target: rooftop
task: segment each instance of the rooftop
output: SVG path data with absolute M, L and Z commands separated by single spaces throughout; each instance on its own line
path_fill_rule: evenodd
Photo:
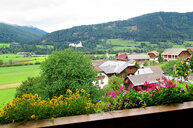
M 131 59 L 135 60 L 142 59 L 150 59 L 149 55 L 128 55 L 128 59 L 131 60 Z
M 107 74 L 119 73 L 123 71 L 123 70 L 129 66 L 136 66 L 133 64 L 131 64 L 127 62 L 119 61 L 107 61 L 105 62 L 98 67 L 105 72 Z
M 165 49 L 163 53 L 160 55 L 178 55 L 183 51 L 188 51 L 184 48 L 168 48 L 170 49 Z
M 128 76 L 128 78 L 133 84 L 135 86 L 143 85 L 146 81 L 150 83 L 157 83 L 160 79 L 161 81 L 161 79 L 163 75 L 164 74 L 150 73 L 148 74 L 144 74 L 138 75 Z

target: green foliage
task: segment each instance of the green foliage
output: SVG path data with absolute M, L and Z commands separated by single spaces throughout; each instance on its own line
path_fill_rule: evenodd
M 3 65 L 3 60 L 0 60 L 0 65 Z
M 140 66 L 136 61 L 135 65 L 139 70 Z
M 146 59 L 144 62 L 144 66 L 148 66 L 148 61 Z
M 159 63 L 163 63 L 163 57 L 161 56 L 161 52 L 159 52 L 158 61 Z
M 126 79 L 129 74 L 127 69 L 125 69 L 125 77 Z
M 180 76 L 186 78 L 190 73 L 190 66 L 187 64 L 185 63 L 188 61 L 184 60 L 178 60 L 178 62 L 176 64 L 176 70 L 175 75 L 179 77 Z
M 41 77 L 29 77 L 27 80 L 23 81 L 21 85 L 18 87 L 17 86 L 15 97 L 21 97 L 22 95 L 26 93 L 27 94 L 31 93 L 34 94 L 36 93 L 34 92 L 41 92 L 41 89 L 43 89 L 38 87 L 41 86 Z
M 79 89 L 85 89 L 90 93 L 95 93 L 95 88 L 92 83 L 97 74 L 93 68 L 91 60 L 85 55 L 79 52 L 76 52 L 71 49 L 67 49 L 64 51 L 56 51 L 45 60 L 41 65 L 41 76 L 42 78 L 45 82 L 45 93 L 47 93 L 48 97 L 58 96 L 65 93 L 67 88 L 68 89 L 74 90 Z
M 13 63 L 13 62 L 10 58 L 9 63 L 11 66 Z
M 164 72 L 164 73 L 172 75 L 174 70 L 174 65 L 178 62 L 174 60 L 172 60 L 167 62 L 166 63 L 166 64 L 162 66 L 162 68 Z
M 193 57 L 191 57 L 189 61 L 191 70 L 193 71 Z
M 74 51 L 71 49 L 67 49 L 64 51 L 56 51 L 51 55 L 43 62 L 41 64 L 41 75 L 37 78 L 33 79 L 29 79 L 23 83 L 21 87 L 18 91 L 21 90 L 18 95 L 21 96 L 21 94 L 30 93 L 28 92 L 35 94 L 35 93 L 39 94 L 42 98 L 51 98 L 55 96 L 57 96 L 64 95 L 67 89 L 72 89 L 70 90 L 75 91 L 77 89 L 83 89 L 87 90 L 88 93 L 92 94 L 92 99 L 93 97 L 94 101 L 98 99 L 95 98 L 99 95 L 97 88 L 99 86 L 94 86 L 92 82 L 95 78 L 97 75 L 97 73 L 92 65 L 91 61 L 88 56 L 85 55 L 79 52 Z M 32 86 L 27 91 L 28 86 Z
M 120 86 L 121 87 L 123 83 L 123 78 L 119 77 L 118 77 L 115 75 L 114 75 L 110 77 L 107 85 L 104 86 L 104 89 L 107 91 L 115 91 L 119 90 Z

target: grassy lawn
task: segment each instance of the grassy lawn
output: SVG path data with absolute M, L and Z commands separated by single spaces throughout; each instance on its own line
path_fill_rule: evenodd
M 0 55 L 0 60 L 3 60 L 4 63 L 10 62 L 8 61 L 11 60 L 14 62 L 16 61 L 20 61 L 31 60 L 26 63 L 31 63 L 40 62 L 44 61 L 47 56 L 48 55 L 36 55 L 29 57 L 24 57 L 23 55 L 11 54 L 4 54 Z
M 22 66 L 6 67 L 1 67 L 0 70 L 0 85 L 4 85 L 18 83 L 22 82 L 22 81 L 27 79 L 29 77 L 35 76 L 39 75 L 40 70 L 39 67 L 41 65 L 29 65 L 27 66 Z
M 13 101 L 12 100 L 14 97 L 16 92 L 16 88 L 11 88 L 9 89 L 4 89 L 0 90 L 0 110 L 1 108 L 1 107 L 5 106 L 7 102 Z

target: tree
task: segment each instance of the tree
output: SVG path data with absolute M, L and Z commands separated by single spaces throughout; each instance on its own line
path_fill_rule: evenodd
M 169 61 L 165 64 L 162 66 L 162 68 L 164 72 L 164 73 L 172 75 L 173 73 L 174 65 L 178 62 L 176 60 L 173 60 Z
M 72 49 L 67 49 L 63 51 L 56 51 L 45 60 L 41 65 L 41 75 L 45 81 L 45 86 L 48 92 L 48 97 L 58 96 L 62 94 L 65 94 L 67 89 L 70 89 L 74 91 L 77 89 L 86 89 L 87 91 L 88 92 L 93 93 L 95 87 L 93 86 L 92 82 L 97 75 L 97 72 L 95 71 L 90 58 L 80 52 L 73 51 Z
M 127 69 L 125 69 L 125 77 L 126 79 L 129 74 Z
M 86 55 L 80 52 L 73 51 L 72 49 L 67 49 L 63 51 L 56 51 L 51 54 L 45 61 L 41 63 L 41 76 L 39 76 L 40 80 L 41 81 L 32 81 L 24 82 L 23 85 L 23 90 L 21 87 L 22 92 L 25 93 L 25 86 L 28 86 L 31 82 L 33 87 L 31 87 L 32 89 L 27 91 L 29 92 L 29 91 L 34 94 L 36 93 L 40 95 L 41 97 L 45 99 L 47 98 L 51 98 L 55 96 L 65 95 L 67 90 L 68 89 L 69 89 L 75 92 L 77 88 L 78 90 L 85 89 L 87 93 L 91 94 L 91 98 L 95 100 L 98 94 L 98 90 L 97 87 L 99 86 L 94 86 L 92 82 L 96 78 L 97 74 L 97 73 L 92 65 L 91 59 Z
M 135 65 L 139 70 L 140 66 L 136 61 Z
M 161 56 L 161 52 L 159 52 L 158 61 L 159 63 L 163 63 L 163 57 Z
M 193 71 L 193 57 L 191 57 L 189 61 L 191 70 Z
M 190 73 L 190 67 L 187 63 L 186 65 L 186 60 L 178 60 L 178 62 L 176 64 L 176 73 L 175 73 L 177 77 L 181 76 L 182 79 L 182 77 L 186 78 Z
M 148 66 L 148 61 L 146 59 L 144 62 L 144 66 Z

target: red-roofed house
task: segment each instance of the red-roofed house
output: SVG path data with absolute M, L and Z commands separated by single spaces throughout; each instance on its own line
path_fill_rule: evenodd
M 119 53 L 117 59 L 119 61 L 128 61 L 127 56 L 127 54 L 125 53 Z

